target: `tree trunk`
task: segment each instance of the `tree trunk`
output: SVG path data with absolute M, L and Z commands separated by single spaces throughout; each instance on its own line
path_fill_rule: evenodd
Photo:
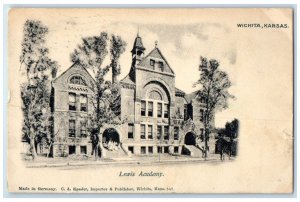
M 114 84 L 118 82 L 117 79 L 117 77 L 114 73 L 112 76 L 112 83 Z
M 37 156 L 36 152 L 35 143 L 34 137 L 31 137 L 30 140 L 30 147 L 33 161 L 34 159 L 35 161 L 36 156 Z

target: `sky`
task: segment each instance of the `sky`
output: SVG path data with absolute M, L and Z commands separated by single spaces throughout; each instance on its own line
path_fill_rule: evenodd
M 146 18 L 142 16 L 136 17 L 132 14 L 128 14 L 128 18 L 111 16 L 108 14 L 69 13 L 60 12 L 56 13 L 49 13 L 48 18 L 40 18 L 44 25 L 48 26 L 49 30 L 47 37 L 47 45 L 50 50 L 50 57 L 58 62 L 59 66 L 58 75 L 59 75 L 72 65 L 70 59 L 70 55 L 81 42 L 82 37 L 98 35 L 103 31 L 121 36 L 127 44 L 125 52 L 120 58 L 121 72 L 119 79 L 120 80 L 128 74 L 131 64 L 131 51 L 134 40 L 138 32 L 146 49 L 145 56 L 155 47 L 155 41 L 158 41 L 158 47 L 167 60 L 176 75 L 175 82 L 176 87 L 188 93 L 198 90 L 192 86 L 199 78 L 200 74 L 198 68 L 201 55 L 210 59 L 217 59 L 220 63 L 220 69 L 227 72 L 233 84 L 232 90 L 236 83 L 236 65 L 237 55 L 235 38 L 231 33 L 230 27 L 217 21 L 207 21 L 183 20 L 177 23 L 164 16 L 158 20 L 152 17 Z M 225 122 L 225 120 L 219 122 L 216 120 L 216 125 L 222 126 Z M 105 60 L 103 66 L 109 63 L 109 54 Z M 109 80 L 111 75 L 108 75 Z

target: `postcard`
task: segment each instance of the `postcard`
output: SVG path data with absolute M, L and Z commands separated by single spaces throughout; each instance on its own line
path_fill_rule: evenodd
M 9 96 L 7 103 L 8 114 L 7 137 L 7 177 L 8 191 L 14 193 L 86 193 L 113 194 L 124 193 L 175 194 L 260 193 L 293 193 L 294 142 L 293 119 L 293 43 L 293 8 L 52 8 L 11 8 L 8 18 L 8 79 L 7 92 Z

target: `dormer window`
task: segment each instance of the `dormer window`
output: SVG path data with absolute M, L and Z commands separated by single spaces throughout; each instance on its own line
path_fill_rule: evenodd
M 164 70 L 164 63 L 163 62 L 159 62 L 158 65 L 159 70 L 162 71 Z
M 74 76 L 70 79 L 70 83 L 72 84 L 81 85 L 87 86 L 87 85 L 84 79 L 80 76 Z
M 152 59 L 150 59 L 150 66 L 154 67 L 155 61 Z

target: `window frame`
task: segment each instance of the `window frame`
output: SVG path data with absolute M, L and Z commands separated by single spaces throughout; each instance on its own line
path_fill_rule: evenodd
M 87 112 L 88 110 L 88 98 L 87 94 L 80 94 L 80 111 L 83 112 Z M 83 97 L 85 97 L 86 101 L 84 104 L 81 99 Z M 86 110 L 83 110 L 84 109 Z
M 153 125 L 149 124 L 147 128 L 148 130 L 147 132 L 147 139 L 153 139 Z M 150 130 L 149 131 L 150 128 L 152 129 Z
M 148 117 L 153 117 L 154 113 L 153 114 L 154 108 L 154 102 L 152 101 L 148 101 L 147 103 L 148 107 L 147 112 Z M 149 107 L 152 106 L 151 108 Z
M 141 146 L 141 154 L 146 154 L 146 146 Z
M 153 146 L 148 146 L 148 154 L 153 154 Z
M 69 92 L 68 95 L 69 97 L 68 98 L 69 100 L 68 101 L 69 111 L 76 111 L 77 110 L 76 103 L 76 98 L 77 98 L 76 93 L 72 92 Z M 71 102 L 71 96 L 74 96 L 74 100 L 75 100 L 74 102 Z
M 134 124 L 133 123 L 129 123 L 128 125 L 128 129 L 127 138 L 130 139 L 134 139 Z M 130 132 L 130 128 L 132 127 L 132 132 Z
M 153 67 L 155 66 L 155 60 L 151 59 L 150 60 L 150 66 Z
M 163 103 L 161 102 L 157 102 L 157 116 L 158 118 L 162 118 L 163 116 Z
M 146 108 L 147 102 L 144 100 L 142 100 L 141 103 L 141 116 L 145 117 L 146 115 Z M 144 109 L 143 107 L 144 104 Z
M 161 125 L 157 125 L 157 139 L 160 140 L 162 139 L 163 131 L 162 133 L 163 129 L 162 130 L 163 126 Z M 160 131 L 159 129 L 160 127 Z
M 146 139 L 146 125 L 145 124 L 141 124 L 140 137 L 140 139 Z M 144 127 L 144 131 L 142 130 Z
M 169 118 L 169 104 L 168 103 L 164 103 L 163 116 L 163 118 Z
M 69 119 L 69 130 L 68 137 L 73 138 L 77 137 L 76 136 L 76 120 L 74 119 Z M 71 128 L 71 122 L 74 122 L 74 128 Z M 70 135 L 70 134 L 74 134 L 75 135 Z
M 87 126 L 86 128 L 87 123 L 85 122 L 81 122 L 80 125 L 80 137 L 83 138 L 87 138 Z M 84 130 L 84 134 L 83 132 Z
M 168 127 L 167 125 L 163 127 L 163 139 L 165 140 L 169 140 L 170 139 L 169 135 L 170 137 L 169 130 L 169 125 Z
M 174 140 L 179 140 L 179 127 L 178 126 L 174 126 Z M 176 131 L 176 132 L 175 133 L 175 131 Z

